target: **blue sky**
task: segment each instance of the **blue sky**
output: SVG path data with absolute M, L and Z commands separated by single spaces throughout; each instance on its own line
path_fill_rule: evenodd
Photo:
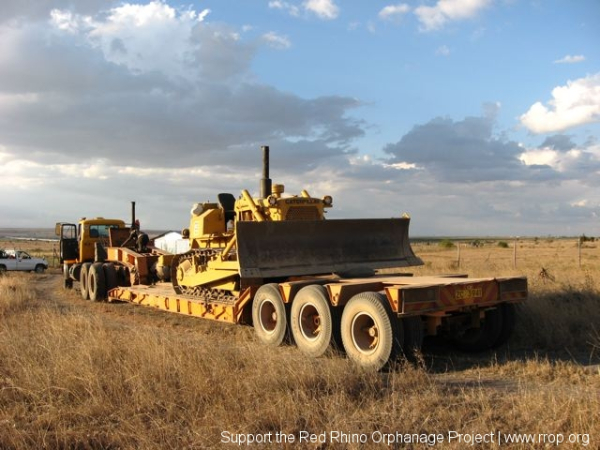
M 0 198 L 0 227 L 50 227 L 55 222 L 96 215 L 127 217 L 129 201 L 135 199 L 144 225 L 153 229 L 180 229 L 186 225 L 191 204 L 216 198 L 218 192 L 258 191 L 260 145 L 272 146 L 272 178 L 293 195 L 306 187 L 314 196 L 334 195 L 335 206 L 329 217 L 388 217 L 407 212 L 413 217 L 411 235 L 600 235 L 600 3 L 593 0 L 430 0 L 410 1 L 272 0 L 140 1 L 82 0 L 6 0 L 0 13 L 0 156 L 9 195 Z

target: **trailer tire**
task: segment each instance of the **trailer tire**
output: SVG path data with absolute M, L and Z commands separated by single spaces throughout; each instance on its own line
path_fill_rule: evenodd
M 112 289 L 118 286 L 117 277 L 117 272 L 115 266 L 111 263 L 104 263 L 103 266 L 104 273 L 107 293 Z
M 333 313 L 330 306 L 326 289 L 320 285 L 310 285 L 301 289 L 295 297 L 291 307 L 290 327 L 295 343 L 300 351 L 310 357 L 318 357 L 323 355 L 331 345 L 335 326 L 339 327 L 339 321 L 334 321 Z
M 363 292 L 352 297 L 344 308 L 341 320 L 341 335 L 344 348 L 349 358 L 364 369 L 377 371 L 385 367 L 389 362 L 395 358 L 403 343 L 403 333 L 400 321 L 393 320 L 390 307 L 384 295 L 374 292 Z
M 516 308 L 515 304 L 509 303 L 503 303 L 500 307 L 502 318 L 502 322 L 500 334 L 494 343 L 492 347 L 494 348 L 499 347 L 506 343 L 512 335 L 516 324 L 517 319 L 517 315 Z
M 102 263 L 95 263 L 90 266 L 88 277 L 88 287 L 90 300 L 95 301 L 101 301 L 106 299 L 106 282 Z
M 259 340 L 264 344 L 273 347 L 281 345 L 285 338 L 287 333 L 287 311 L 277 284 L 272 283 L 261 286 L 255 294 L 252 307 L 252 316 L 254 329 Z
M 83 300 L 89 300 L 89 286 L 88 273 L 91 267 L 91 263 L 83 263 L 81 266 L 80 275 L 79 273 L 80 287 L 81 295 Z
M 403 319 L 402 321 L 404 332 L 404 345 L 403 347 L 404 353 L 408 359 L 413 359 L 421 350 L 424 338 L 424 332 L 423 323 L 420 316 L 411 316 Z
M 484 320 L 480 327 L 467 329 L 462 333 L 453 336 L 453 340 L 455 347 L 464 352 L 478 352 L 491 349 L 498 340 L 501 334 L 503 317 L 500 308 L 495 308 L 486 311 Z

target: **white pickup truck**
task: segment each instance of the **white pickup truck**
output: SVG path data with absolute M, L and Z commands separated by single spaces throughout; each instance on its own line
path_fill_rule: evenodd
M 46 259 L 33 257 L 24 251 L 14 250 L 0 250 L 0 272 L 11 271 L 34 271 L 37 273 L 43 273 L 48 267 L 48 263 Z

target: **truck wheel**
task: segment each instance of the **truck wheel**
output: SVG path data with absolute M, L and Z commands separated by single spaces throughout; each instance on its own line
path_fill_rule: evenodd
M 90 266 L 88 277 L 88 287 L 90 300 L 95 301 L 101 301 L 106 299 L 106 282 L 102 263 L 95 263 Z
M 413 359 L 415 355 L 421 350 L 423 342 L 424 336 L 423 322 L 419 316 L 405 317 L 402 321 L 404 332 L 404 343 L 403 350 L 408 359 Z
M 91 263 L 84 263 L 81 265 L 80 276 L 80 287 L 81 295 L 84 300 L 89 300 L 88 277 L 88 273 L 91 267 Z
M 117 277 L 117 272 L 115 266 L 111 263 L 104 263 L 103 266 L 104 273 L 106 286 L 106 290 L 107 292 L 112 289 L 118 286 Z
M 494 348 L 499 347 L 507 342 L 511 336 L 514 330 L 516 323 L 517 317 L 516 310 L 516 306 L 511 303 L 504 303 L 500 305 L 500 309 L 502 317 L 502 322 L 500 334 L 492 346 Z
M 396 325 L 396 321 L 392 320 L 390 308 L 384 295 L 373 292 L 364 292 L 356 295 L 349 300 L 344 309 L 341 320 L 341 334 L 343 346 L 349 358 L 362 367 L 369 370 L 380 370 L 394 357 L 403 340 L 402 331 Z
M 44 273 L 45 270 L 45 266 L 41 264 L 38 264 L 35 268 L 35 272 L 38 273 Z
M 0 275 L 4 274 L 7 270 L 6 266 L 0 264 Z
M 264 344 L 274 347 L 281 345 L 286 335 L 287 329 L 287 324 L 286 309 L 277 284 L 274 283 L 261 286 L 256 293 L 253 301 L 252 312 L 253 325 L 258 339 Z
M 460 333 L 454 334 L 453 339 L 455 347 L 462 351 L 469 352 L 477 352 L 487 350 L 493 347 L 500 336 L 502 329 L 502 314 L 499 308 L 486 310 L 484 319 L 479 328 L 469 328 L 464 330 Z
M 324 354 L 331 344 L 335 325 L 333 319 L 328 299 L 327 291 L 323 286 L 317 285 L 310 285 L 301 289 L 294 299 L 291 308 L 291 331 L 295 342 L 300 351 L 311 357 L 318 357 Z

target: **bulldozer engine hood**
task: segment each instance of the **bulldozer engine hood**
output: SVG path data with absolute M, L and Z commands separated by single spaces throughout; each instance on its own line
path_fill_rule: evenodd
M 409 218 L 396 218 L 392 219 L 367 219 L 303 221 L 241 221 L 236 224 L 237 245 L 240 274 L 243 278 L 251 277 L 262 278 L 286 276 L 312 275 L 361 270 L 415 266 L 424 264 L 413 252 L 408 238 Z

